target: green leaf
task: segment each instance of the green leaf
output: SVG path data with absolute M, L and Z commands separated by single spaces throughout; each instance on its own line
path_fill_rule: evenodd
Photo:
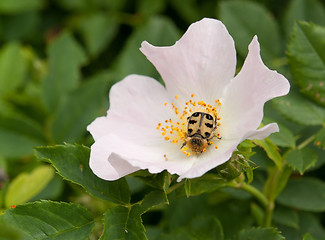
M 16 205 L 24 203 L 31 199 L 45 188 L 54 176 L 54 169 L 50 166 L 39 166 L 30 173 L 23 172 L 16 177 L 10 184 L 6 193 L 5 200 L 5 205 L 8 209 L 11 205 Z
M 312 22 L 316 24 L 323 25 L 325 25 L 325 10 L 323 6 L 320 1 L 316 0 L 291 0 L 291 1 L 286 12 L 284 21 L 285 31 L 286 34 L 290 34 L 291 31 L 294 24 L 296 20 L 302 20 L 308 22 Z
M 81 34 L 86 45 L 87 49 L 91 56 L 95 57 L 112 41 L 116 34 L 119 26 L 117 19 L 113 15 L 109 14 L 96 12 L 97 13 L 86 17 L 81 20 L 78 26 L 78 30 Z
M 283 160 L 281 155 L 280 155 L 278 147 L 270 140 L 267 138 L 268 139 L 260 140 L 254 140 L 253 142 L 257 145 L 263 148 L 267 155 L 274 163 L 277 167 L 277 168 L 281 170 L 282 168 L 282 162 Z
M 272 100 L 273 106 L 282 114 L 288 119 L 300 124 L 307 125 L 322 125 L 325 121 L 325 109 L 319 106 L 305 98 L 301 94 L 291 91 L 288 95 Z
M 273 228 L 252 228 L 250 229 L 245 229 L 240 232 L 238 238 L 238 240 L 262 240 L 260 239 L 267 240 L 284 240 L 285 238 L 281 235 L 277 229 Z
M 157 14 L 163 11 L 166 6 L 166 1 L 164 0 L 141 0 L 137 1 L 137 12 L 142 15 L 146 17 L 150 17 L 152 15 Z
M 145 196 L 141 202 L 142 212 L 141 212 L 142 214 L 157 206 L 165 204 L 169 204 L 169 202 L 166 193 L 162 191 L 159 191 L 155 190 L 157 191 L 152 191 Z
M 0 239 L 3 240 L 23 240 L 21 232 L 18 228 L 14 228 L 14 227 L 6 223 L 0 219 Z
M 190 193 L 184 193 L 189 196 L 194 196 L 202 194 L 202 193 L 211 192 L 224 187 L 227 186 L 227 182 L 222 178 L 213 174 L 206 174 L 201 177 L 193 179 L 192 178 L 190 183 L 191 185 Z M 184 190 L 185 189 L 181 190 L 184 191 Z
M 191 222 L 189 227 L 191 234 L 197 238 L 198 239 L 204 239 L 208 240 L 209 239 L 214 240 L 218 239 L 219 240 L 223 240 L 224 236 L 222 226 L 220 222 L 215 216 L 211 216 L 201 215 L 201 216 L 194 218 Z
M 136 177 L 139 179 L 144 182 L 148 185 L 154 188 L 166 191 L 170 185 L 172 178 L 171 174 L 166 171 L 156 174 L 152 174 L 147 171 L 138 171 L 132 175 Z
M 2 116 L 0 113 L 0 151 L 3 156 L 8 157 L 20 157 L 33 154 L 33 147 L 45 144 L 46 141 L 43 135 L 41 127 L 37 124 L 26 117 L 16 114 L 12 116 Z
M 54 239 L 61 240 L 70 239 L 87 240 L 94 225 L 94 220 L 91 214 L 84 208 L 75 204 L 61 203 L 46 201 L 41 201 L 39 202 L 31 203 L 20 205 L 15 208 L 7 210 L 4 213 L 1 217 L 6 223 L 21 230 L 24 240 L 45 239 Z
M 283 205 L 307 211 L 313 211 L 317 212 L 325 210 L 325 183 L 317 179 L 313 178 L 299 178 L 297 179 L 293 179 L 289 181 L 287 185 L 279 196 L 277 201 Z
M 200 19 L 201 17 L 198 10 L 198 7 L 195 0 L 187 0 L 185 5 L 183 0 L 171 0 L 173 1 L 169 1 L 169 3 L 174 10 L 188 23 L 192 23 Z M 200 2 L 200 7 L 205 3 L 201 2 Z
M 57 174 L 55 174 L 51 181 L 48 184 L 45 188 L 31 199 L 28 201 L 31 202 L 38 201 L 44 199 L 50 200 L 54 200 L 59 199 L 64 189 L 64 183 L 62 177 Z
M 295 137 L 291 130 L 290 130 L 283 125 L 284 124 L 277 123 L 279 127 L 280 131 L 272 134 L 269 137 L 270 140 L 276 145 L 282 147 L 294 148 L 295 146 Z M 263 123 L 268 124 L 274 122 L 273 120 L 267 118 L 263 118 Z
M 99 115 L 102 109 L 106 91 L 107 91 L 108 85 L 107 77 L 103 75 L 98 75 L 84 83 L 78 88 L 74 91 L 69 94 L 63 103 L 59 108 L 52 125 L 52 131 L 53 139 L 57 142 L 74 142 L 78 139 L 85 134 L 87 125 L 91 123 L 95 117 Z
M 178 41 L 179 35 L 178 30 L 172 22 L 168 19 L 163 17 L 158 17 L 156 16 L 151 18 L 144 24 L 139 27 L 135 31 L 128 39 L 125 46 L 122 51 L 117 60 L 115 67 L 116 72 L 118 73 L 121 78 L 129 74 L 140 74 L 148 76 L 156 77 L 158 80 L 159 75 L 154 67 L 140 51 L 141 42 L 145 40 L 154 45 L 162 46 L 166 46 L 174 44 L 177 39 Z
M 311 234 L 307 233 L 303 236 L 303 240 L 316 240 Z
M 261 45 L 261 53 L 262 57 L 266 62 L 282 55 L 282 48 L 278 25 L 270 13 L 261 5 L 252 1 L 222 1 L 220 5 L 220 18 L 225 25 L 235 41 L 237 51 L 241 55 L 242 59 L 246 57 L 248 50 L 248 45 L 256 34 Z
M 301 175 L 307 170 L 311 167 L 314 166 L 317 161 L 318 157 L 317 153 L 312 149 L 310 148 L 305 148 L 301 149 L 297 149 L 289 150 L 284 156 L 284 158 L 289 165 L 291 167 L 295 170 L 298 170 Z
M 36 148 L 36 155 L 38 159 L 49 161 L 63 178 L 82 186 L 87 191 L 94 196 L 103 199 L 115 202 L 121 204 L 125 204 L 130 202 L 130 192 L 125 179 L 120 179 L 116 181 L 106 181 L 94 175 L 89 166 L 89 161 L 90 149 L 84 146 L 67 144 L 65 145 L 60 145 L 48 147 L 40 147 Z
M 315 145 L 320 147 L 324 149 L 325 147 L 325 128 L 322 128 L 321 130 L 316 133 L 314 143 Z
M 102 236 L 101 236 L 100 240 L 107 240 L 122 239 L 131 240 L 136 239 L 138 240 L 147 239 L 145 233 L 145 229 L 142 223 L 141 217 L 142 209 L 139 204 L 135 204 L 128 208 L 129 207 L 118 206 L 108 210 L 105 214 L 104 223 L 104 231 Z
M 274 212 L 273 219 L 276 223 L 280 224 L 297 229 L 299 229 L 299 217 L 297 211 L 288 208 L 277 206 Z
M 299 22 L 295 24 L 290 40 L 287 53 L 290 69 L 295 81 L 301 92 L 317 103 L 325 106 L 325 50 L 324 52 L 325 46 L 325 27 L 318 26 L 311 23 Z
M 15 42 L 10 42 L 2 47 L 0 51 L 0 96 L 7 94 L 16 89 L 22 84 L 26 74 L 27 68 L 27 62 L 23 55 L 23 50 L 19 43 Z
M 51 43 L 48 49 L 49 65 L 49 69 L 48 73 L 43 82 L 43 96 L 44 102 L 49 111 L 55 111 L 60 104 L 63 99 L 69 91 L 73 90 L 78 84 L 80 77 L 79 69 L 81 65 L 85 63 L 86 59 L 83 50 L 80 46 L 71 35 L 70 33 L 64 32 Z
M 200 239 L 209 240 L 223 240 L 224 238 L 223 230 L 220 222 L 215 216 L 207 215 L 201 215 L 196 217 L 187 225 L 181 228 L 177 228 L 170 233 L 164 235 L 157 239 L 162 240 L 167 240 L 171 239 L 176 240 L 184 240 L 182 239 L 191 240 L 196 240 Z
M 37 10 L 41 9 L 44 5 L 44 0 L 9 0 L 11 1 L 5 0 L 0 0 L 0 13 L 12 14 L 16 14 L 22 12 L 30 11 L 33 10 Z

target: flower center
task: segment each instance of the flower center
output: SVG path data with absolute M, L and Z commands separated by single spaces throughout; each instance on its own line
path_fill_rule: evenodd
M 213 104 L 208 104 L 203 101 L 194 101 L 194 94 L 191 94 L 191 98 L 183 104 L 180 103 L 178 95 L 174 96 L 178 103 L 177 107 L 172 101 L 171 106 L 167 103 L 163 103 L 165 107 L 169 107 L 173 112 L 175 116 L 173 118 L 167 119 L 162 123 L 158 123 L 157 129 L 167 142 L 180 145 L 180 151 L 187 156 L 194 154 L 200 154 L 206 151 L 209 146 L 214 144 L 214 139 L 221 139 L 220 134 L 217 129 L 220 125 L 220 117 L 218 116 L 221 106 L 219 99 L 216 99 Z M 214 145 L 214 149 L 218 149 L 218 145 Z

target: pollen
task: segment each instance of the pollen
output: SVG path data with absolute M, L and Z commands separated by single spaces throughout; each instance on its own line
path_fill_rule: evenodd
M 179 95 L 175 95 L 174 97 L 176 101 L 172 102 L 169 104 L 166 102 L 162 104 L 167 107 L 171 110 L 171 118 L 167 119 L 162 119 L 162 121 L 156 125 L 156 128 L 160 133 L 164 140 L 177 147 L 174 149 L 179 149 L 179 151 L 188 157 L 194 155 L 204 154 L 205 152 L 209 151 L 211 145 L 215 144 L 219 140 L 221 139 L 221 135 L 219 132 L 219 127 L 221 126 L 219 113 L 221 108 L 221 103 L 219 99 L 217 99 L 213 102 L 206 102 L 200 99 L 196 99 L 195 94 L 191 93 L 187 101 L 181 102 Z M 203 143 L 205 140 L 204 147 L 203 145 L 200 152 L 189 143 L 193 134 L 190 135 L 188 124 L 189 124 L 188 120 L 194 112 L 204 113 L 213 116 L 215 129 L 213 129 L 213 133 L 210 138 L 202 136 Z M 214 146 L 214 149 L 218 149 L 218 146 Z M 164 154 L 164 158 L 167 159 L 167 158 Z M 199 128 L 199 126 L 195 126 L 195 127 Z M 191 132 L 194 130 L 192 128 Z

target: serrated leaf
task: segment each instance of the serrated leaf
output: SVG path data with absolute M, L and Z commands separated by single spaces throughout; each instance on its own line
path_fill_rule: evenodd
M 325 106 L 325 50 L 325 27 L 318 26 L 311 23 L 299 22 L 295 24 L 295 26 L 291 35 L 287 53 L 290 69 L 295 81 L 301 92 L 317 103 Z
M 169 202 L 166 193 L 163 191 L 152 191 L 146 195 L 145 196 L 141 202 L 141 205 L 142 209 L 141 214 L 142 214 L 155 207 L 161 205 L 165 204 L 169 204 Z
M 62 203 L 47 201 L 39 201 L 41 202 L 30 203 L 18 206 L 12 209 L 6 210 L 1 217 L 6 223 L 17 228 L 22 232 L 24 240 L 45 239 L 52 239 L 63 240 L 70 239 L 87 240 L 94 224 L 94 220 L 91 214 L 84 208 L 72 203 Z
M 11 14 L 15 14 L 19 13 L 33 10 L 37 10 L 41 9 L 44 5 L 44 0 L 9 0 L 11 1 L 5 0 L 0 0 L 0 12 L 2 13 Z
M 78 88 L 74 91 L 69 94 L 63 104 L 59 108 L 57 114 L 56 114 L 51 128 L 54 141 L 59 143 L 64 142 L 76 142 L 79 138 L 85 134 L 87 125 L 91 123 L 94 118 L 99 115 L 100 111 L 103 106 L 103 101 L 108 85 L 107 77 L 103 75 L 99 75 L 94 77 L 88 81 L 84 83 Z
M 0 51 L 0 97 L 14 90 L 22 84 L 27 70 L 27 62 L 23 55 L 21 47 L 19 43 L 15 42 L 11 42 L 3 46 Z
M 48 110 L 52 112 L 56 110 L 59 105 L 68 92 L 74 89 L 77 85 L 80 78 L 79 68 L 85 63 L 86 59 L 85 55 L 81 47 L 71 35 L 71 33 L 65 32 L 58 37 L 50 44 L 48 49 L 49 65 L 49 70 L 47 75 L 43 81 L 43 96 L 44 102 Z
M 317 161 L 318 157 L 317 153 L 313 150 L 309 148 L 305 148 L 301 149 L 294 149 L 287 152 L 284 156 L 285 161 L 295 170 L 298 170 L 301 175 L 307 170 L 311 167 L 314 166 Z
M 290 180 L 287 185 L 277 199 L 278 202 L 283 205 L 307 211 L 312 211 L 319 212 L 325 210 L 325 184 L 324 182 L 314 178 L 308 178 L 304 177 L 306 178 L 302 178 L 294 179 Z
M 324 7 L 319 0 L 291 0 L 285 15 L 285 19 L 284 25 L 286 30 L 285 33 L 289 35 L 291 31 L 294 24 L 296 20 L 302 20 L 308 22 L 312 22 L 316 24 L 323 25 L 325 25 L 325 11 Z
M 283 97 L 274 99 L 272 101 L 274 107 L 282 114 L 287 118 L 297 123 L 305 125 L 322 125 L 325 121 L 325 109 L 319 106 L 305 98 L 301 94 L 291 91 L 289 94 Z
M 156 70 L 153 66 L 140 51 L 139 48 L 141 46 L 141 42 L 145 40 L 154 45 L 159 46 L 166 46 L 174 44 L 179 37 L 179 32 L 175 25 L 167 18 L 155 16 L 151 18 L 147 22 L 139 27 L 135 31 L 128 39 L 123 49 L 116 62 L 115 69 L 119 76 L 124 77 L 129 74 L 139 74 L 154 77 L 158 79 L 159 75 Z
M 254 140 L 254 143 L 259 146 L 263 148 L 267 155 L 274 163 L 277 167 L 277 168 L 281 170 L 282 168 L 282 162 L 283 160 L 281 155 L 280 155 L 278 147 L 270 140 L 267 138 L 268 139 L 260 140 Z
M 145 234 L 145 229 L 142 223 L 141 215 L 142 209 L 138 203 L 129 207 L 118 206 L 108 210 L 105 214 L 104 223 L 104 230 L 103 234 L 99 240 L 113 240 L 122 239 L 131 240 L 135 239 L 140 240 L 146 240 L 147 238 Z
M 130 192 L 126 180 L 123 178 L 116 181 L 106 181 L 97 177 L 91 170 L 89 166 L 89 160 L 90 150 L 88 147 L 77 145 L 65 144 L 67 145 L 60 145 L 48 147 L 40 147 L 36 148 L 36 155 L 38 159 L 49 161 L 56 169 L 61 176 L 66 179 L 81 186 L 92 195 L 99 198 L 111 201 L 121 204 L 125 204 L 130 202 Z
M 273 228 L 252 228 L 250 229 L 245 229 L 240 232 L 238 238 L 238 240 L 262 240 L 260 239 L 267 240 L 283 240 L 285 239 L 280 233 L 277 229 Z
M 220 18 L 227 28 L 231 35 L 235 39 L 236 48 L 241 57 L 245 58 L 248 51 L 247 47 L 255 35 L 258 35 L 258 39 L 261 44 L 261 53 L 263 60 L 267 61 L 279 57 L 282 52 L 281 40 L 277 23 L 272 17 L 270 12 L 261 5 L 252 1 L 223 1 L 220 5 Z
M 50 166 L 39 166 L 30 173 L 24 172 L 20 174 L 10 183 L 7 191 L 5 197 L 5 205 L 8 209 L 11 205 L 16 205 L 24 203 L 31 199 L 36 195 L 42 191 L 52 179 L 54 176 L 54 169 Z
M 86 17 L 81 20 L 78 26 L 78 29 L 81 34 L 86 45 L 87 49 L 91 56 L 97 56 L 111 41 L 115 36 L 117 32 L 119 24 L 118 24 L 117 20 L 113 15 L 105 13 L 95 12 L 97 13 Z

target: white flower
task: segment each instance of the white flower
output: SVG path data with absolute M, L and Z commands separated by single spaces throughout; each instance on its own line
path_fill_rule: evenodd
M 165 83 L 165 87 L 155 80 L 149 77 L 137 75 L 130 75 L 113 86 L 110 91 L 110 106 L 106 117 L 99 117 L 87 127 L 96 142 L 91 146 L 90 166 L 94 173 L 101 178 L 108 180 L 115 180 L 140 169 L 147 169 L 152 173 L 158 173 L 164 170 L 179 175 L 179 181 L 184 178 L 193 178 L 198 177 L 229 159 L 239 143 L 246 139 L 263 139 L 270 134 L 279 130 L 277 124 L 273 123 L 257 130 L 263 118 L 263 107 L 265 102 L 273 98 L 287 94 L 290 87 L 287 79 L 275 71 L 269 70 L 263 63 L 260 56 L 260 48 L 256 35 L 249 46 L 249 53 L 241 70 L 235 77 L 236 61 L 236 54 L 233 40 L 223 24 L 218 20 L 206 18 L 192 24 L 180 40 L 175 45 L 168 47 L 155 47 L 146 42 L 142 43 L 141 50 L 157 69 Z M 188 128 L 192 128 L 192 133 L 198 132 L 197 137 L 202 140 L 199 148 L 194 148 L 190 141 Z M 196 112 L 200 113 L 195 117 L 191 115 Z M 209 138 L 202 132 L 208 132 Z M 188 127 L 190 119 L 192 124 Z

